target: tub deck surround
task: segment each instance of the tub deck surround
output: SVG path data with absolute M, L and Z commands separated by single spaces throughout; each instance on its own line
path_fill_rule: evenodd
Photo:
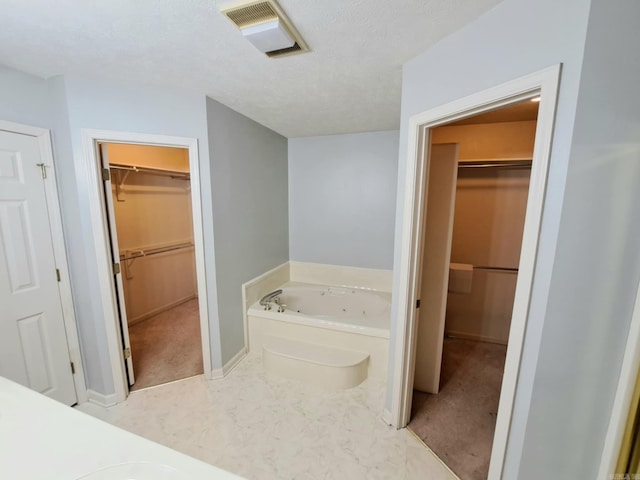
M 290 281 L 290 272 L 289 261 L 278 266 L 243 284 L 242 287 L 244 307 L 245 311 L 254 303 L 260 299 L 264 294 L 274 290 L 278 287 Z
M 291 261 L 289 262 L 290 278 L 291 281 L 313 284 L 329 285 L 351 287 L 368 290 L 373 290 L 381 292 L 392 292 L 392 270 L 373 269 L 347 266 Z
M 318 378 L 318 383 L 338 388 L 350 388 L 363 380 L 360 375 L 366 370 L 366 376 L 383 380 L 386 376 L 388 354 L 390 307 L 390 293 L 325 285 L 311 285 L 298 282 L 290 282 L 279 287 L 283 289 L 280 300 L 285 312 L 278 312 L 276 308 L 266 311 L 257 301 L 247 311 L 249 344 L 250 351 L 263 353 L 266 368 L 275 373 L 279 372 L 285 376 L 302 379 Z M 351 361 L 347 368 L 344 359 L 350 357 L 354 359 L 359 356 L 359 361 Z M 328 352 L 332 350 L 338 360 L 332 361 Z M 336 378 L 326 380 L 332 370 Z M 336 361 L 344 364 L 339 367 L 335 365 Z
M 285 312 L 279 312 L 274 308 L 266 310 L 257 302 L 250 306 L 249 315 L 260 316 L 271 319 L 312 326 L 320 326 L 324 328 L 389 339 L 390 305 L 390 294 L 385 292 L 368 291 L 352 287 L 340 287 L 328 285 L 307 284 L 299 282 L 289 282 L 279 287 L 284 291 L 279 297 L 280 304 L 285 308 Z
M 289 261 L 282 264 L 252 279 L 242 285 L 243 316 L 245 343 L 245 351 L 249 351 L 249 342 L 248 333 L 249 329 L 248 324 L 247 312 L 250 306 L 256 302 L 267 293 L 276 289 L 280 286 L 290 281 L 290 272 Z
M 242 285 L 243 316 L 245 331 L 245 348 L 249 349 L 247 310 L 263 296 L 289 281 L 304 283 L 336 286 L 337 287 L 353 287 L 363 290 L 368 290 L 390 294 L 392 287 L 392 271 L 376 269 L 292 261 L 288 261 L 250 280 Z

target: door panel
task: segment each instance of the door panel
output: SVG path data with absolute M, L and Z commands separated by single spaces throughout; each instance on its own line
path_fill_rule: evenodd
M 28 228 L 28 220 L 29 216 L 26 210 L 26 201 L 0 200 L 0 228 L 2 232 L 3 242 L 11 293 L 15 294 L 28 289 L 39 287 L 33 263 L 34 255 L 32 238 Z
M 115 274 L 115 284 L 121 328 L 123 347 L 129 354 L 125 358 L 125 362 L 127 370 L 129 387 L 135 383 L 135 378 L 128 326 L 128 320 L 125 302 L 124 289 L 122 277 L 122 272 Z M 113 263 L 120 263 L 120 251 L 118 241 L 112 190 L 112 183 L 110 179 L 104 182 L 104 193 L 110 237 L 112 258 Z M 102 168 L 109 170 L 108 150 L 105 145 L 100 145 L 100 152 Z
M 40 151 L 37 139 L 30 136 L 0 131 L 0 374 L 23 385 L 69 405 L 76 403 L 75 388 L 71 369 L 63 315 L 57 279 L 52 237 L 50 231 L 44 183 L 42 176 Z
M 458 146 L 454 144 L 431 145 L 429 157 L 429 170 L 427 180 L 425 218 L 423 224 L 423 249 L 421 266 L 420 299 L 420 307 L 418 313 L 418 322 L 414 382 L 414 389 L 429 393 L 438 393 L 439 389 L 449 273 L 458 164 Z

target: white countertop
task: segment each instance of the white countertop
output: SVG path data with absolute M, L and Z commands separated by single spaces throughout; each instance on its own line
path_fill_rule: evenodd
M 240 477 L 115 427 L 0 377 L 0 479 L 23 480 L 74 480 L 105 468 L 100 478 L 118 480 L 125 479 L 146 480 L 151 477 L 160 480 L 205 479 L 210 480 L 239 479 Z M 161 470 L 161 476 L 157 471 L 151 476 L 145 476 L 144 471 L 148 466 L 148 471 Z M 117 464 L 130 464 L 112 469 L 107 468 Z M 133 462 L 148 462 L 148 465 L 133 464 Z M 132 469 L 140 472 L 132 474 Z

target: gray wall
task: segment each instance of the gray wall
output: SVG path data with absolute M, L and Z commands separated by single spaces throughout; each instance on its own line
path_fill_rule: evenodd
M 296 261 L 384 269 L 391 269 L 393 265 L 393 246 L 398 154 L 398 131 L 379 132 L 289 139 L 289 225 L 290 259 Z
M 525 0 L 507 0 L 477 20 L 438 44 L 404 66 L 398 200 L 398 213 L 403 209 L 409 116 L 413 114 L 557 63 L 563 63 L 547 192 L 532 297 L 503 478 L 533 479 L 596 478 L 640 273 L 640 196 L 637 186 L 640 182 L 640 106 L 635 89 L 640 79 L 640 67 L 635 50 L 640 40 L 635 22 L 640 16 L 640 4 L 631 0 L 610 4 L 604 0 L 538 1 L 534 8 Z M 400 217 L 396 220 L 396 240 L 400 238 Z M 400 252 L 396 241 L 396 261 Z
M 519 479 L 541 479 L 541 471 L 548 472 L 545 478 L 595 478 L 608 425 L 640 276 L 640 97 L 637 90 L 640 83 L 640 32 L 636 23 L 640 17 L 640 3 L 636 0 L 607 1 L 593 0 L 591 5 L 565 194 L 557 246 L 521 462 Z
M 287 206 L 287 139 L 208 97 L 206 102 L 213 199 L 213 218 L 215 226 L 215 249 L 222 360 L 223 365 L 244 347 L 244 329 L 241 284 L 287 261 L 289 256 Z

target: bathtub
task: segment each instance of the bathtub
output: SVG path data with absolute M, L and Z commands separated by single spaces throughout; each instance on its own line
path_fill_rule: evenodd
M 369 354 L 368 377 L 385 378 L 387 369 L 390 313 L 390 293 L 355 288 L 295 283 L 291 282 L 282 286 L 283 293 L 279 297 L 285 312 L 278 312 L 276 304 L 272 304 L 272 310 L 266 310 L 257 302 L 250 306 L 247 312 L 249 345 L 250 351 L 261 351 L 264 337 L 276 336 L 317 345 L 367 353 Z

